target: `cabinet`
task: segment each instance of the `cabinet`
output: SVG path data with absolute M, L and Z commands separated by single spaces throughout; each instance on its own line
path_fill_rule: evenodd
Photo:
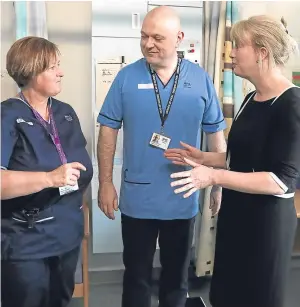
M 147 13 L 147 1 L 139 1 L 137 0 L 128 2 L 126 1 L 93 1 L 92 16 L 92 36 L 95 37 L 133 37 L 140 38 L 140 31 L 143 19 Z
M 131 63 L 143 57 L 140 47 L 140 38 L 131 38 L 101 37 L 92 37 L 92 52 L 94 61 L 99 61 L 99 59 L 117 57 L 125 56 L 125 64 Z

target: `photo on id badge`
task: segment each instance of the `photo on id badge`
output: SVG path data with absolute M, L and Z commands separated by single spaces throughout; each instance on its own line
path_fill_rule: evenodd
M 168 148 L 170 142 L 170 138 L 167 137 L 163 135 L 157 133 L 153 133 L 150 141 L 150 145 L 155 146 L 153 147 L 159 148 L 165 150 Z

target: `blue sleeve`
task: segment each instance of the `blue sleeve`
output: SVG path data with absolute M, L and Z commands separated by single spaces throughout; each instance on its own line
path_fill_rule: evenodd
M 18 138 L 18 132 L 16 128 L 16 124 L 15 117 L 11 109 L 8 104 L 1 103 L 1 108 L 1 169 L 7 169 L 9 164 L 10 159 L 13 152 L 13 150 Z
M 77 133 L 78 131 L 78 136 L 81 138 L 85 148 L 87 144 L 87 143 L 86 139 L 83 133 L 79 119 L 77 115 L 77 114 L 72 106 L 68 104 L 69 108 L 70 108 L 73 115 L 74 120 L 78 128 L 79 129 L 75 132 Z
M 108 92 L 101 109 L 97 118 L 97 122 L 104 126 L 106 126 L 115 129 L 120 129 L 122 125 L 123 114 L 122 99 L 122 83 L 123 85 L 122 70 L 117 75 L 112 84 Z
M 204 132 L 209 133 L 213 133 L 226 129 L 226 124 L 218 98 L 212 81 L 211 80 L 208 74 L 206 72 L 206 85 L 207 97 L 204 114 L 202 124 L 202 128 Z

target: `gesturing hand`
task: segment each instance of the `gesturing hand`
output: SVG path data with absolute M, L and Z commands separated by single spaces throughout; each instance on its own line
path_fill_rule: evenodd
M 168 149 L 164 152 L 164 156 L 175 164 L 180 165 L 188 165 L 185 161 L 184 159 L 187 158 L 192 161 L 201 164 L 203 159 L 203 152 L 198 149 L 183 142 L 179 143 L 184 147 L 182 148 L 174 148 Z
M 86 171 L 86 170 L 85 166 L 78 162 L 74 162 L 70 163 L 67 163 L 62 165 L 56 169 L 52 171 L 47 173 L 47 178 L 49 182 L 49 186 L 52 187 L 62 187 L 68 185 L 74 186 L 77 182 L 80 177 L 80 170 Z
M 210 206 L 209 208 L 211 209 L 212 213 L 213 216 L 217 215 L 220 209 L 222 197 L 222 187 L 216 186 L 214 186 L 211 191 L 210 198 Z
M 171 174 L 171 178 L 184 178 L 179 180 L 171 182 L 171 187 L 182 186 L 174 191 L 176 194 L 188 191 L 188 192 L 184 194 L 184 199 L 190 196 L 199 189 L 205 188 L 214 184 L 214 174 L 215 170 L 202 165 L 196 163 L 186 158 L 183 160 L 190 166 L 194 167 L 192 170 L 181 172 Z

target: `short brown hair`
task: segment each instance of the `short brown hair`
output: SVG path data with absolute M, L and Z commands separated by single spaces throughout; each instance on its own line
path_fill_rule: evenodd
M 7 54 L 6 61 L 6 68 L 8 73 L 18 85 L 21 88 L 26 87 L 33 78 L 49 68 L 50 62 L 54 59 L 56 59 L 60 52 L 57 46 L 53 43 L 44 38 L 32 36 L 28 36 L 18 40 L 12 45 Z

